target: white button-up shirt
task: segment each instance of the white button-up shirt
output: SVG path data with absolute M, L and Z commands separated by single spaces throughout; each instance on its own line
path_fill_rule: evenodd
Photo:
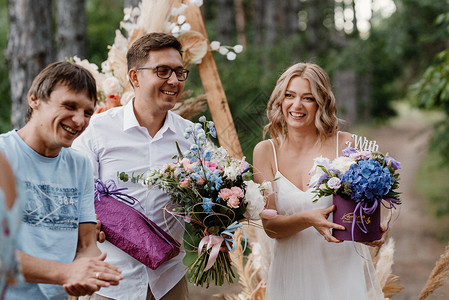
M 82 135 L 74 141 L 73 147 L 80 150 L 88 155 L 93 165 L 94 177 L 104 181 L 112 179 L 116 182 L 118 188 L 129 188 L 123 192 L 134 197 L 140 201 L 141 205 L 135 203 L 134 208 L 141 211 L 161 228 L 171 235 L 177 240 L 182 242 L 184 227 L 182 220 L 176 219 L 166 212 L 164 214 L 164 208 L 170 200 L 169 196 L 158 189 L 148 189 L 140 184 L 118 181 L 117 172 L 138 175 L 154 168 L 159 168 L 168 163 L 173 162 L 173 155 L 177 154 L 176 141 L 183 151 L 190 147 L 190 141 L 185 139 L 183 135 L 186 128 L 193 123 L 169 111 L 162 127 L 154 137 L 150 136 L 146 128 L 140 126 L 134 113 L 132 100 L 126 106 L 112 109 L 93 116 L 88 127 Z M 124 279 L 116 286 L 101 289 L 98 294 L 115 299 L 146 299 L 147 288 L 149 283 L 153 295 L 158 299 L 168 292 L 185 275 L 186 267 L 181 263 L 186 251 L 182 250 L 179 255 L 161 265 L 155 270 L 150 269 L 112 244 L 107 241 L 98 245 L 101 251 L 107 253 L 106 261 L 120 268 Z

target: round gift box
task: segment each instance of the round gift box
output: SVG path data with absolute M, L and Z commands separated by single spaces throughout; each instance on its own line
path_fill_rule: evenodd
M 352 236 L 352 229 L 354 213 L 357 203 L 357 202 L 345 199 L 337 195 L 333 195 L 333 202 L 336 207 L 333 216 L 333 222 L 340 225 L 344 226 L 346 230 L 341 230 L 333 229 L 333 236 L 340 240 L 345 240 L 361 242 L 368 242 L 378 240 L 381 238 L 382 233 L 380 227 L 380 204 L 372 214 L 363 214 L 360 219 L 359 210 L 356 214 L 356 220 L 358 224 L 354 224 L 354 233 Z M 362 220 L 368 233 L 364 233 L 360 228 L 361 226 L 363 229 Z

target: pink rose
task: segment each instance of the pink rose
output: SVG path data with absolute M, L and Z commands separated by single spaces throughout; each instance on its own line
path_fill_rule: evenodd
M 192 165 L 194 164 L 191 164 L 190 160 L 186 158 L 183 158 L 180 162 L 183 166 L 184 169 L 189 171 L 192 172 L 193 172 Z
M 239 199 L 235 196 L 233 195 L 230 197 L 229 198 L 227 202 L 227 205 L 232 208 L 238 208 L 240 203 Z
M 180 187 L 184 188 L 189 186 L 190 182 L 191 182 L 190 178 L 188 178 L 184 179 L 180 184 Z
M 244 194 L 241 188 L 237 187 L 231 187 L 231 191 L 234 193 L 232 194 L 238 198 L 243 198 L 244 196 Z
M 197 184 L 202 185 L 205 183 L 205 179 L 202 177 L 201 176 L 200 180 L 197 181 Z
M 213 172 L 217 169 L 218 165 L 216 163 L 208 161 L 203 161 L 204 164 Z
M 219 197 L 220 197 L 224 200 L 226 200 L 230 198 L 230 197 L 234 195 L 233 194 L 232 190 L 227 188 L 222 188 L 224 189 L 221 189 L 219 193 Z

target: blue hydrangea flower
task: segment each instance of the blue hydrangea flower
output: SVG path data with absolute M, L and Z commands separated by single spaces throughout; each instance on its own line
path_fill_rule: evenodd
M 350 170 L 341 176 L 341 182 L 349 182 L 351 185 L 351 198 L 357 202 L 362 201 L 374 201 L 372 200 L 380 201 L 389 191 L 394 182 L 394 179 L 387 168 L 382 167 L 379 162 L 371 160 L 363 160 L 355 164 L 351 165 Z
M 206 122 L 206 118 L 204 115 L 198 118 L 200 119 L 198 121 L 202 123 L 205 122 Z

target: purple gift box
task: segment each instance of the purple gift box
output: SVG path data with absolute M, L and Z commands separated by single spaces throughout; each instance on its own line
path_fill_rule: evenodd
M 108 195 L 103 195 L 95 200 L 95 210 L 98 217 L 102 224 L 102 229 L 104 232 L 107 240 L 125 252 L 150 268 L 155 269 L 164 262 L 178 255 L 180 246 L 170 235 L 165 232 L 143 214 L 132 207 Z
M 341 230 L 333 229 L 333 236 L 340 240 L 347 240 L 361 242 L 368 242 L 378 240 L 381 238 L 382 234 L 380 227 L 380 222 L 381 216 L 379 204 L 372 214 L 361 214 L 359 209 L 356 210 L 357 202 L 345 199 L 337 195 L 333 195 L 333 202 L 336 207 L 333 216 L 333 222 L 340 225 L 344 226 L 347 230 Z M 354 213 L 356 217 L 354 223 Z M 366 233 L 362 231 L 366 229 Z

